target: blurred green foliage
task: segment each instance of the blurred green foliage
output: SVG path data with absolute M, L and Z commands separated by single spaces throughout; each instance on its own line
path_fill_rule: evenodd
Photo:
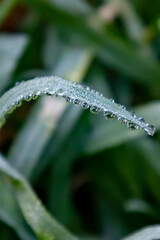
M 9 239 L 21 240 L 52 239 L 52 226 L 54 218 L 74 235 L 70 235 L 63 227 L 64 235 L 55 235 L 55 240 L 66 239 L 100 239 L 113 240 L 120 239 L 143 227 L 156 224 L 153 228 L 148 228 L 128 237 L 129 240 L 143 239 L 147 240 L 160 239 L 160 206 L 160 138 L 158 130 L 160 126 L 160 33 L 160 0 L 87 0 L 0 0 L 0 91 L 1 95 L 18 81 L 30 79 L 37 76 L 52 75 L 57 75 L 73 81 L 87 83 L 108 97 L 112 97 L 118 102 L 127 106 L 156 126 L 157 132 L 154 137 L 148 137 L 141 131 L 132 132 L 114 121 L 105 121 L 101 115 L 92 116 L 89 112 L 54 98 L 43 97 L 36 102 L 24 103 L 22 107 L 9 116 L 6 124 L 0 131 L 0 149 L 1 153 L 0 160 L 0 239 L 4 240 Z M 49 213 L 43 207 L 39 209 L 37 215 L 35 201 L 39 201 L 33 192 L 36 193 Z M 34 213 L 40 224 L 44 222 L 44 226 L 37 229 L 33 220 Z M 13 177 L 19 175 L 17 183 Z M 43 235 L 48 228 L 48 236 Z

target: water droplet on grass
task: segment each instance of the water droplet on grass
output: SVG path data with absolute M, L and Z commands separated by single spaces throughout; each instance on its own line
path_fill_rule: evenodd
M 29 102 L 29 101 L 33 100 L 32 99 L 31 95 L 27 95 L 26 97 L 25 95 L 25 100 Z
M 109 111 L 105 111 L 104 114 L 105 119 L 113 119 L 116 115 Z
M 132 117 L 136 118 L 136 116 L 135 112 L 131 112 Z
M 133 122 L 129 122 L 128 121 L 127 126 L 130 130 L 136 130 L 137 128 L 136 124 L 132 123 Z
M 115 103 L 115 100 L 111 98 L 110 97 L 110 101 L 114 103 Z
M 37 91 L 36 94 L 38 96 L 42 95 L 41 94 L 41 91 Z
M 124 105 L 120 105 L 121 108 L 125 110 L 126 110 L 126 107 Z
M 88 109 L 89 108 L 89 104 L 85 102 L 82 102 L 82 106 L 84 109 Z
M 73 102 L 75 105 L 80 105 L 80 100 L 78 99 L 74 99 Z
M 65 98 L 66 102 L 71 102 L 72 100 L 72 98 L 67 96 Z
M 34 101 L 35 100 L 38 98 L 38 95 L 34 94 L 33 93 L 31 97 Z
M 91 90 L 89 86 L 88 85 L 84 85 L 84 88 L 89 91 Z
M 145 122 L 144 118 L 140 118 L 142 117 L 139 118 L 137 119 L 143 123 L 145 123 Z
M 154 126 L 150 124 L 146 124 L 146 127 L 144 129 L 145 132 L 147 132 L 147 134 L 153 136 L 155 132 L 155 130 L 156 130 Z
M 15 102 L 15 107 L 20 107 L 22 105 L 22 101 L 18 100 Z
M 16 108 L 15 105 L 12 105 L 7 111 L 7 113 L 11 114 Z
M 46 88 L 45 88 L 43 92 L 43 94 L 47 94 L 49 91 L 48 90 L 50 89 Z
M 64 90 L 63 89 L 59 89 L 57 92 L 57 95 L 60 96 L 64 96 Z
M 91 113 L 96 114 L 97 114 L 102 110 L 96 106 L 91 106 L 90 109 Z
M 118 117 L 118 122 L 119 120 L 120 124 L 124 124 L 128 121 L 126 119 L 122 117 Z

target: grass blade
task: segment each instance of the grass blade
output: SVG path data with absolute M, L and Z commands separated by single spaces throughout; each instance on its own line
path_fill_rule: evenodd
M 115 103 L 112 99 L 107 99 L 101 94 L 96 91 L 92 90 L 88 87 L 83 86 L 57 77 L 42 77 L 37 79 L 26 81 L 28 82 L 23 82 L 11 89 L 2 96 L 0 100 L 1 109 L 0 110 L 0 125 L 3 126 L 4 122 L 5 115 L 13 111 L 16 107 L 20 106 L 23 100 L 29 101 L 36 98 L 40 95 L 44 94 L 51 95 L 62 96 L 68 101 L 72 101 L 76 105 L 81 105 L 85 108 L 90 107 L 91 113 L 99 113 L 100 111 L 104 112 L 105 118 L 112 118 L 116 116 L 118 120 L 122 122 L 127 123 L 127 126 L 131 129 L 136 129 L 140 128 L 147 132 L 149 135 L 153 135 L 155 131 L 154 126 L 145 123 L 144 119 L 138 117 L 133 113 L 128 112 L 125 107 Z

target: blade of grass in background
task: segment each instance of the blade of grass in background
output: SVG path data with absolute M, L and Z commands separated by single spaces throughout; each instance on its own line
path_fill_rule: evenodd
M 1 191 L 0 198 L 0 220 L 2 221 L 14 229 L 21 239 L 26 240 L 36 240 L 36 237 L 34 237 L 34 234 L 32 234 L 29 228 L 26 223 L 25 223 L 14 196 L 12 187 L 8 181 L 8 179 L 1 174 L 0 175 L 0 193 Z
M 124 27 L 125 27 L 128 38 L 129 38 L 134 42 L 136 42 L 139 46 L 139 50 L 145 55 L 151 59 L 155 59 L 155 54 L 154 56 L 153 50 L 145 40 L 144 36 L 145 26 L 140 17 L 136 12 L 133 5 L 130 1 L 126 0 L 110 0 L 111 7 L 116 10 L 117 15 L 121 15 L 120 16 L 123 22 Z M 107 9 L 107 4 L 103 7 L 106 7 Z
M 11 80 L 12 75 L 14 72 L 17 66 L 17 64 L 23 53 L 27 45 L 28 41 L 28 37 L 24 34 L 11 34 L 13 35 L 7 34 L 0 34 L 0 84 L 0 94 L 2 94 L 2 93 L 7 86 Z
M 10 13 L 16 4 L 18 0 L 6 0 L 1 2 L 0 3 L 0 29 L 1 27 L 1 26 L 3 22 Z
M 73 236 L 66 230 L 52 217 L 50 215 L 43 206 L 41 202 L 39 201 L 37 197 L 23 177 L 18 173 L 6 162 L 4 158 L 0 154 L 0 171 L 10 179 L 12 184 L 14 187 L 17 199 L 18 202 L 24 216 L 27 221 L 40 240 L 59 240 L 63 239 L 68 240 L 76 240 L 77 238 Z
M 92 154 L 103 150 L 107 148 L 113 147 L 128 141 L 139 137 L 143 137 L 144 135 L 141 131 L 137 132 L 131 132 L 126 129 L 122 126 L 118 126 L 118 124 L 114 121 L 115 122 L 110 122 L 106 125 L 105 126 L 102 122 L 97 129 L 97 126 L 94 131 L 93 131 L 89 134 L 85 144 L 84 145 L 84 151 L 88 154 Z M 135 108 L 135 112 L 136 111 L 138 115 L 141 114 L 147 119 L 153 122 L 157 128 L 158 130 L 160 127 L 159 123 L 160 109 L 160 104 L 157 100 L 157 102 L 154 102 L 146 104 L 146 105 Z
M 142 21 L 138 15 L 134 10 L 133 6 L 131 2 L 127 0 L 110 0 L 110 3 L 112 3 L 112 5 L 121 17 L 125 26 L 127 34 L 127 36 L 131 38 L 131 40 L 133 40 L 139 42 L 139 43 L 143 41 L 143 37 L 144 25 L 142 22 Z
M 76 17 L 63 11 L 52 3 L 48 2 L 49 1 L 35 0 L 33 1 L 29 0 L 25 2 L 35 9 L 50 22 L 55 26 L 62 27 L 70 31 L 74 31 L 81 39 L 85 39 L 88 44 L 92 44 L 97 50 L 97 55 L 109 66 L 116 68 L 117 70 L 126 74 L 135 80 L 139 82 L 151 85 L 159 84 L 160 71 L 159 64 L 154 61 L 146 58 L 142 53 L 138 52 L 140 49 L 135 48 L 116 36 L 114 36 L 108 32 L 106 33 L 97 32 L 90 27 L 86 24 L 87 20 L 84 21 L 78 17 Z
M 142 164 L 143 164 L 145 172 L 146 172 L 144 179 L 145 179 L 146 185 L 148 187 L 148 191 L 150 191 L 150 194 L 154 197 L 156 202 L 159 203 L 160 201 L 159 189 L 159 185 L 157 184 L 160 180 L 160 166 L 159 155 L 160 157 L 159 143 L 155 140 L 147 139 L 143 139 L 137 142 L 133 142 L 133 147 L 135 147 L 135 151 L 137 151 L 140 155 L 143 160 Z M 159 210 L 158 209 L 157 214 L 159 214 Z M 154 204 L 153 207 L 155 207 Z
M 157 212 L 155 208 L 151 207 L 153 206 L 149 204 L 150 203 L 144 201 L 144 200 L 136 198 L 132 198 L 128 200 L 124 203 L 124 208 L 126 212 L 131 213 L 139 213 L 152 216 L 157 218 L 158 221 L 159 219 L 159 217 Z
M 157 221 L 159 221 L 159 213 L 156 209 L 156 205 L 152 204 L 145 199 L 145 188 L 147 188 L 147 193 L 152 195 L 155 199 L 155 201 L 159 202 L 159 196 L 158 198 L 159 193 L 158 186 L 156 188 L 156 182 L 158 182 L 160 178 L 157 176 L 157 172 L 154 167 L 154 164 L 148 163 L 149 157 L 149 153 L 152 148 L 156 150 L 156 146 L 154 140 L 150 140 L 146 138 L 143 138 L 138 141 L 133 141 L 130 143 L 115 148 L 111 155 L 113 164 L 113 168 L 116 169 L 116 173 L 123 184 L 123 187 L 125 187 L 128 197 L 125 197 L 124 203 L 122 203 L 125 211 L 134 214 L 139 213 L 144 214 L 148 217 L 155 219 Z M 157 166 L 158 164 L 158 157 L 155 150 L 155 160 L 157 160 Z M 147 147 L 147 142 L 150 142 L 152 147 Z M 142 167 L 143 169 L 143 177 L 142 179 L 141 172 Z M 152 158 L 149 160 L 152 161 Z M 125 156 L 124 154 L 125 151 Z M 147 154 L 148 151 L 148 156 Z
M 2 240 L 7 239 L 19 240 L 18 236 L 17 236 L 9 226 L 7 226 L 1 222 L 0 224 L 0 228 L 1 236 Z
M 49 182 L 47 194 L 48 200 L 47 204 L 51 213 L 61 222 L 67 227 L 71 229 L 73 229 L 77 232 L 82 232 L 83 228 L 81 220 L 77 211 L 74 205 L 72 197 L 71 180 L 71 173 L 73 165 L 77 156 L 77 144 L 74 145 L 72 141 L 69 138 L 68 142 L 72 144 L 72 151 L 68 151 L 68 147 L 63 147 L 63 154 L 59 152 L 55 154 L 55 160 L 52 165 L 51 163 L 49 178 Z M 66 158 L 64 160 L 64 156 L 65 154 Z M 78 134 L 77 132 L 78 136 L 81 136 Z
M 86 2 L 82 0 L 77 1 L 73 0 L 68 0 L 67 2 L 64 0 L 51 0 L 51 3 L 55 4 L 58 7 L 63 10 L 75 15 L 78 15 L 76 14 L 83 16 L 89 14 L 92 10 L 92 9 L 87 2 Z
M 150 169 L 152 168 L 158 175 L 160 178 L 160 158 L 159 160 L 160 152 L 159 143 L 157 141 L 149 139 L 146 138 L 146 139 L 141 140 L 135 143 L 134 144 L 136 148 L 136 150 L 141 152 L 147 161 L 148 164 Z

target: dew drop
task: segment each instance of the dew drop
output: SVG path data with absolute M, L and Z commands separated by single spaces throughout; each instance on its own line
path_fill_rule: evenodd
M 41 91 L 37 91 L 36 94 L 38 96 L 42 95 L 41 94 Z
M 65 97 L 66 102 L 71 102 L 72 100 L 72 98 L 68 96 Z
M 99 94 L 96 90 L 92 89 L 90 89 L 91 92 L 97 95 Z
M 89 91 L 90 91 L 90 87 L 88 85 L 84 85 L 84 88 Z
M 48 88 L 46 88 L 45 90 L 44 88 L 43 94 L 47 94 L 48 92 Z
M 142 117 L 138 118 L 139 121 L 143 123 L 145 123 L 145 122 L 144 118 L 140 118 Z
M 154 126 L 149 124 L 146 124 L 146 127 L 144 129 L 145 133 L 146 131 L 148 135 L 152 135 L 153 136 L 155 132 L 155 130 L 156 130 Z
M 126 107 L 124 105 L 120 105 L 121 108 L 125 110 L 126 110 Z
M 18 100 L 15 102 L 15 107 L 20 107 L 22 105 L 22 101 Z
M 14 104 L 13 102 L 9 108 L 8 107 L 7 113 L 11 114 L 16 108 L 15 102 Z
M 82 102 L 82 106 L 84 109 L 88 109 L 89 108 L 89 104 L 86 102 Z
M 131 112 L 132 117 L 136 118 L 136 116 L 135 112 Z
M 79 105 L 80 104 L 80 100 L 78 99 L 74 99 L 73 102 L 75 105 Z
M 34 101 L 35 100 L 38 98 L 38 95 L 34 94 L 33 93 L 31 97 Z
M 110 97 L 110 101 L 114 103 L 115 103 L 115 100 L 111 98 Z
M 109 111 L 105 111 L 104 114 L 105 119 L 113 119 L 115 117 L 115 113 L 114 115 L 113 113 Z
M 57 92 L 58 97 L 59 96 L 63 96 L 64 94 L 64 90 L 63 89 L 59 89 Z
M 123 117 L 118 117 L 118 122 L 119 120 L 120 124 L 123 124 L 127 122 L 127 120 Z
M 29 101 L 33 100 L 32 99 L 30 95 L 26 95 L 28 96 L 25 96 L 25 100 L 29 102 Z
M 102 110 L 96 106 L 91 106 L 90 109 L 91 113 L 96 114 L 97 114 Z
M 22 95 L 21 96 L 20 94 L 19 99 L 21 102 L 24 98 L 24 96 Z
M 49 96 L 53 96 L 54 94 L 54 92 L 52 91 L 50 91 L 46 93 L 48 97 Z
M 130 122 L 129 123 L 128 121 L 127 126 L 130 130 L 136 130 L 137 128 L 137 127 L 134 123 Z

